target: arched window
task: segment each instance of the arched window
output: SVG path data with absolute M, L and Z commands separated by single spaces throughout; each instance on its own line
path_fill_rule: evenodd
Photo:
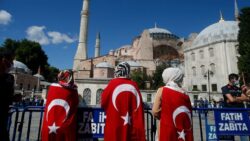
M 96 93 L 96 104 L 100 105 L 101 103 L 101 95 L 103 91 L 103 89 L 98 89 Z
M 147 102 L 152 102 L 152 94 L 147 94 Z
M 214 56 L 214 49 L 213 48 L 209 48 L 209 56 L 212 57 Z
M 84 89 L 83 94 L 83 102 L 84 104 L 89 105 L 91 102 L 91 90 L 89 88 L 85 88 L 87 89 Z
M 202 50 L 199 51 L 200 55 L 200 58 L 203 59 L 204 57 L 204 51 Z
M 192 67 L 192 70 L 193 76 L 196 76 L 196 67 Z
M 205 66 L 203 65 L 201 65 L 201 74 L 204 75 L 205 73 Z
M 195 61 L 195 53 L 193 51 L 191 54 L 192 61 Z
M 215 64 L 213 63 L 210 64 L 210 69 L 213 73 L 214 74 L 215 74 L 216 68 L 215 69 Z

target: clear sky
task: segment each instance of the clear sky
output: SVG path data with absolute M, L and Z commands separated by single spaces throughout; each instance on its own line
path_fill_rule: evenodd
M 110 49 L 115 49 L 127 44 L 131 44 L 133 38 L 141 34 L 144 29 L 153 28 L 156 22 L 159 28 L 165 28 L 177 36 L 187 38 L 190 33 L 195 32 L 199 33 L 204 28 L 218 21 L 220 16 L 220 9 L 225 20 L 234 20 L 234 0 L 90 0 L 88 40 L 88 57 L 94 57 L 95 38 L 98 31 L 101 35 L 101 55 L 107 54 Z M 39 41 L 48 57 L 49 64 L 60 69 L 72 69 L 73 61 L 77 46 L 80 26 L 80 12 L 82 8 L 83 0 L 0 0 L 0 45 L 7 38 L 18 40 L 26 38 L 32 40 Z M 250 6 L 250 0 L 237 0 L 239 9 Z

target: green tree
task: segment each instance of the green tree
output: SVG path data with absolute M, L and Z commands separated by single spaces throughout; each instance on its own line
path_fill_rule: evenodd
M 52 82 L 56 82 L 57 80 L 57 76 L 59 72 L 59 69 L 51 66 L 45 66 L 44 71 L 44 76 L 46 76 L 47 80 L 47 81 Z
M 42 49 L 39 43 L 33 42 L 34 41 L 29 41 L 25 39 L 25 40 L 20 41 L 18 46 L 17 47 L 15 51 L 16 56 L 16 60 L 18 60 L 22 62 L 28 66 L 32 71 L 33 74 L 37 73 L 38 67 L 40 66 L 44 66 L 49 65 L 47 61 L 48 59 L 47 55 L 45 53 Z
M 147 78 L 145 74 L 140 70 L 134 70 L 131 72 L 131 76 L 130 76 L 132 80 L 136 82 L 138 85 L 139 89 L 145 89 L 145 81 L 147 81 Z
M 14 52 L 15 52 L 15 59 L 22 62 L 27 65 L 27 67 L 32 71 L 32 75 L 33 74 L 37 73 L 39 65 L 41 68 L 41 72 L 43 76 L 44 74 L 45 79 L 50 82 L 55 79 L 57 74 L 54 74 L 59 71 L 59 70 L 54 67 L 51 67 L 48 62 L 48 58 L 44 51 L 39 43 L 25 39 L 18 41 L 10 39 L 6 39 L 2 45 L 1 46 L 1 47 L 10 49 L 11 50 Z
M 239 45 L 239 49 L 238 49 L 240 56 L 238 59 L 238 64 L 239 72 L 242 73 L 242 72 L 250 74 L 250 7 L 246 7 L 248 8 L 243 8 L 241 11 L 239 19 L 240 20 L 239 25 L 239 33 L 238 37 Z
M 160 64 L 162 65 L 157 66 L 155 71 L 152 77 L 152 89 L 157 89 L 162 86 L 164 86 L 164 83 L 162 77 L 162 73 L 164 70 L 165 69 L 170 66 L 164 63 Z

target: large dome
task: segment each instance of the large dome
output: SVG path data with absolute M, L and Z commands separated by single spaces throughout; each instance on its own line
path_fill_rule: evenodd
M 221 41 L 236 41 L 237 39 L 239 29 L 238 24 L 238 22 L 234 21 L 226 21 L 222 20 L 218 22 L 207 27 L 198 34 L 198 35 L 193 42 L 192 47 L 192 48 L 204 46 L 209 44 Z
M 156 27 L 148 29 L 150 34 L 153 33 L 159 33 L 172 34 L 171 32 L 166 29 Z
M 164 39 L 168 38 L 173 39 L 178 39 L 179 37 L 173 34 L 168 30 L 167 29 L 159 28 L 155 25 L 155 27 L 153 28 L 148 29 L 149 32 L 151 37 L 154 39 Z

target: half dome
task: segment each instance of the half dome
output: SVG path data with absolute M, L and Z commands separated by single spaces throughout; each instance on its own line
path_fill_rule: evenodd
M 134 61 L 126 61 L 130 66 L 131 67 L 140 67 L 142 66 L 138 63 Z
M 98 63 L 96 66 L 96 68 L 113 68 L 113 66 L 107 62 L 100 62 L 102 63 Z
M 16 68 L 27 70 L 28 68 L 25 64 L 19 61 L 15 60 L 13 62 L 13 67 Z
M 13 66 L 12 71 L 15 71 L 25 73 L 29 73 L 30 75 L 31 71 L 24 63 L 23 63 L 19 61 L 15 60 L 13 62 Z
M 44 81 L 45 79 L 42 75 L 37 73 L 38 74 L 33 75 L 39 79 L 39 80 Z

